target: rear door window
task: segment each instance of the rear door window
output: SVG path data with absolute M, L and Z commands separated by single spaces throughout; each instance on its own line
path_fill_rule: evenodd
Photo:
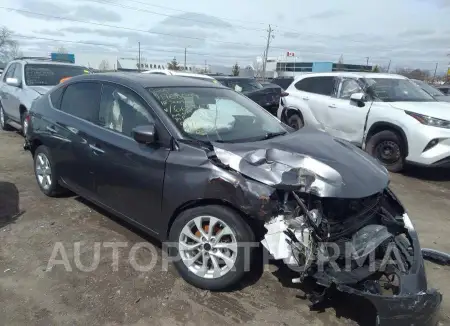
M 100 99 L 101 95 L 101 84 L 93 82 L 80 82 L 78 83 L 70 84 L 66 89 L 63 95 L 61 103 L 61 111 L 62 111 L 79 118 L 94 123 L 98 123 Z
M 319 94 L 320 95 L 331 96 L 335 87 L 335 77 L 331 76 L 316 76 L 314 77 L 308 77 L 301 80 L 296 83 L 295 87 L 299 90 L 311 93 Z

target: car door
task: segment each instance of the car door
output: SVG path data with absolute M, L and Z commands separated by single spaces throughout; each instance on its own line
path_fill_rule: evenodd
M 106 205 L 119 213 L 152 230 L 152 217 L 158 216 L 161 211 L 162 193 L 166 160 L 169 154 L 169 147 L 160 143 L 149 145 L 140 144 L 133 139 L 132 134 L 133 128 L 142 125 L 156 124 L 158 138 L 162 139 L 162 133 L 166 131 L 155 117 L 151 108 L 137 93 L 126 87 L 112 83 L 103 83 L 99 121 L 95 139 L 92 145 L 94 156 L 94 170 L 96 191 L 102 203 Z
M 53 114 L 44 117 L 46 126 L 45 127 L 46 142 L 51 147 L 53 159 L 56 163 L 56 167 L 63 181 L 74 191 L 83 196 L 93 199 L 97 199 L 94 189 L 94 181 L 92 165 L 92 149 L 90 145 L 92 144 L 98 118 L 101 93 L 101 83 L 88 81 L 71 83 L 66 88 L 60 88 L 55 92 L 51 92 L 52 103 L 54 107 Z
M 11 86 L 6 83 L 7 78 L 13 78 L 16 65 L 16 63 L 13 63 L 8 66 L 6 73 L 3 76 L 3 81 L 1 91 L 1 100 L 4 111 L 9 117 L 12 117 L 13 112 L 11 99 L 12 99 L 11 93 L 13 92 L 14 86 Z
M 332 76 L 312 76 L 310 77 L 306 77 L 302 79 L 295 84 L 295 88 L 299 91 L 298 95 L 303 102 L 310 110 L 302 110 L 303 118 L 304 116 L 305 125 L 311 125 L 325 129 L 329 119 L 327 106 L 328 107 L 330 99 L 335 83 L 335 78 Z
M 17 121 L 20 121 L 20 106 L 21 102 L 20 99 L 24 92 L 23 85 L 23 67 L 21 63 L 16 63 L 15 66 L 14 73 L 12 77 L 18 80 L 19 84 L 17 87 L 13 86 L 9 86 L 10 88 L 8 104 L 10 111 L 10 116 Z
M 331 100 L 328 109 L 330 118 L 328 122 L 327 131 L 332 135 L 344 139 L 357 145 L 361 145 L 363 137 L 366 118 L 371 105 L 371 101 L 364 102 L 364 106 L 359 106 L 357 102 L 350 100 L 350 96 L 355 93 L 364 93 L 363 88 L 361 83 L 355 78 L 344 77 L 339 79 L 339 85 L 335 96 Z

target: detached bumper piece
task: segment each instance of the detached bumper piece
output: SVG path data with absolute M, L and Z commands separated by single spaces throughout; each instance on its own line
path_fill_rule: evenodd
M 384 326 L 436 326 L 438 323 L 438 313 L 442 300 L 442 296 L 437 290 L 430 290 L 413 295 L 397 296 L 382 296 L 359 291 L 344 285 L 337 288 L 341 291 L 345 292 L 363 297 L 371 302 L 376 308 L 378 315 L 377 325 Z

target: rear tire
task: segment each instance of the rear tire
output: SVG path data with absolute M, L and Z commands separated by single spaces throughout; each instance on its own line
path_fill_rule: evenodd
M 380 163 L 384 165 L 388 171 L 393 172 L 399 172 L 404 169 L 405 159 L 405 147 L 401 138 L 396 132 L 389 130 L 384 130 L 374 135 L 369 139 L 367 143 L 366 150 L 369 154 L 378 159 Z
M 50 151 L 45 145 L 41 145 L 34 151 L 34 169 L 37 183 L 41 191 L 46 195 L 50 197 L 55 197 L 67 191 L 66 189 L 62 187 L 59 183 L 59 175 L 55 169 Z
M 243 277 L 250 265 L 251 250 L 247 250 L 243 245 L 254 242 L 254 234 L 249 226 L 238 213 L 228 207 L 213 205 L 208 205 L 185 210 L 177 217 L 172 226 L 169 235 L 169 240 L 172 244 L 169 248 L 169 255 L 175 259 L 174 264 L 179 273 L 185 281 L 199 288 L 216 291 L 235 286 Z M 202 225 L 203 231 L 200 232 L 196 225 Z M 195 249 L 187 249 L 186 245 L 195 247 Z M 209 231 L 211 223 L 212 225 L 211 234 Z M 223 237 L 220 232 L 225 232 Z M 206 236 L 202 235 L 205 231 Z
M 6 123 L 7 119 L 7 117 L 5 113 L 2 105 L 0 103 L 0 128 L 5 131 L 11 131 L 13 128 L 9 125 Z
M 297 113 L 293 113 L 291 114 L 290 114 L 287 120 L 287 125 L 296 130 L 297 130 L 301 129 L 304 125 L 304 122 L 301 116 Z

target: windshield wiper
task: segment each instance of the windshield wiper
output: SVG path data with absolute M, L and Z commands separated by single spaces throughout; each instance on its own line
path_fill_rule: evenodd
M 270 132 L 265 135 L 261 140 L 265 140 L 273 138 L 287 134 L 287 132 L 286 131 L 282 131 L 280 132 Z

